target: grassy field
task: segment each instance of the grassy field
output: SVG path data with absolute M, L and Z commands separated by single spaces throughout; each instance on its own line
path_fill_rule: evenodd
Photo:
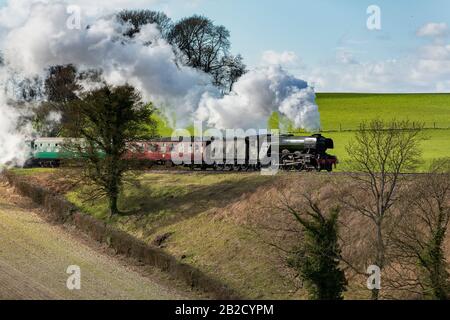
M 424 123 L 426 129 L 424 133 L 424 139 L 422 143 L 423 163 L 420 167 L 421 172 L 425 170 L 433 159 L 441 158 L 450 156 L 450 94 L 350 94 L 318 93 L 317 100 L 321 116 L 323 134 L 334 139 L 336 149 L 331 152 L 339 157 L 342 162 L 349 158 L 346 149 L 355 133 L 347 130 L 356 130 L 361 122 L 377 118 L 388 120 L 397 119 L 420 123 Z
M 316 96 L 321 116 L 322 126 L 323 131 L 337 130 L 356 130 L 361 122 L 377 118 L 388 120 L 396 119 L 424 123 L 427 128 L 450 128 L 450 94 L 348 94 L 320 93 Z
M 450 130 L 424 130 L 424 139 L 421 144 L 422 156 L 421 163 L 418 169 L 420 171 L 426 171 L 433 160 L 446 157 L 450 157 Z M 356 132 L 331 132 L 329 133 L 323 133 L 328 137 L 333 139 L 335 143 L 335 149 L 328 152 L 335 155 L 339 158 L 341 165 L 338 165 L 338 171 L 345 170 L 345 161 L 350 157 L 346 150 L 346 146 L 350 144 Z

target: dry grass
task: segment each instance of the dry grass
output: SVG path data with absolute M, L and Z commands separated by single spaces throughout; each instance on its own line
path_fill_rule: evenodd
M 207 274 L 227 284 L 239 293 L 250 298 L 271 299 L 302 299 L 306 297 L 295 274 L 286 266 L 286 253 L 279 249 L 288 250 L 301 239 L 296 223 L 291 216 L 279 209 L 282 200 L 287 200 L 301 211 L 305 204 L 302 194 L 312 192 L 314 197 L 325 211 L 340 203 L 339 198 L 347 194 L 357 194 L 361 201 L 367 201 L 367 191 L 359 189 L 344 176 L 335 176 L 312 174 L 283 173 L 273 177 L 263 177 L 258 174 L 217 174 L 213 175 L 191 174 L 153 174 L 147 173 L 139 176 L 135 184 L 127 186 L 121 198 L 121 208 L 128 210 L 127 214 L 107 222 L 151 244 L 156 237 L 168 234 L 167 239 L 161 243 L 162 248 L 182 262 L 198 268 Z M 347 263 L 342 264 L 349 279 L 349 288 L 346 299 L 367 299 L 371 294 L 365 287 L 367 278 L 354 271 L 364 272 L 373 255 L 373 230 L 370 221 L 344 207 L 340 222 L 341 240 L 343 255 Z M 82 190 L 75 188 L 66 195 L 70 200 L 87 212 L 99 218 L 105 218 L 106 204 L 102 202 L 93 203 L 82 203 Z M 396 298 L 415 298 L 410 295 L 399 292 L 391 292 Z M 446 256 L 450 258 L 450 249 L 446 247 Z
M 180 299 L 186 296 L 182 293 L 169 289 L 158 281 L 143 276 L 132 267 L 101 253 L 90 246 L 83 240 L 60 227 L 51 225 L 41 219 L 37 212 L 38 208 L 25 199 L 14 194 L 13 191 L 2 185 L 0 191 L 0 299 L 151 299 Z M 66 270 L 69 265 L 77 265 L 81 267 L 82 287 L 80 291 L 69 291 L 66 287 L 67 274 Z

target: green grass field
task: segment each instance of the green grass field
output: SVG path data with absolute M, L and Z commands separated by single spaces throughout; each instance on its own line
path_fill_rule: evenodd
M 425 140 L 421 143 L 422 155 L 422 162 L 418 169 L 421 171 L 426 171 L 433 160 L 448 157 L 450 157 L 450 130 L 424 130 L 424 136 Z M 332 132 L 323 134 L 333 139 L 335 143 L 335 149 L 328 152 L 337 156 L 342 164 L 338 167 L 338 171 L 345 170 L 345 160 L 350 157 L 346 150 L 346 146 L 350 144 L 356 132 Z
M 317 98 L 322 124 L 322 130 L 327 131 L 353 130 L 357 129 L 360 123 L 364 121 L 369 121 L 376 118 L 388 120 L 396 119 L 424 123 L 426 128 L 443 128 L 450 129 L 450 94 L 346 94 L 318 93 Z
M 432 159 L 450 157 L 450 94 L 340 94 L 324 93 L 316 95 L 321 117 L 323 134 L 335 140 L 335 149 L 331 153 L 335 154 L 343 161 L 349 158 L 346 148 L 356 133 L 346 130 L 356 130 L 361 122 L 368 121 L 378 118 L 386 120 L 399 119 L 424 124 L 427 129 L 424 132 L 425 139 L 422 144 L 423 162 L 420 169 L 425 171 Z

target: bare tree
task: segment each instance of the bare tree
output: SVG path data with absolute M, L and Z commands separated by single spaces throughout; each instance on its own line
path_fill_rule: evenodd
M 147 24 L 155 24 L 160 31 L 163 38 L 167 39 L 172 27 L 172 20 L 163 12 L 147 10 L 124 10 L 119 12 L 117 16 L 119 21 L 131 24 L 131 28 L 124 34 L 132 39 L 136 33 L 140 33 L 141 27 Z
M 226 91 L 229 90 L 239 77 L 246 72 L 246 66 L 243 64 L 241 56 L 231 56 L 229 52 L 231 44 L 229 39 L 231 34 L 224 26 L 216 25 L 209 19 L 203 16 L 194 15 L 181 20 L 174 25 L 169 35 L 169 42 L 180 50 L 181 54 L 181 61 L 185 64 L 211 75 L 216 86 L 220 87 Z
M 408 177 L 403 174 L 413 172 L 417 168 L 421 154 L 419 144 L 421 140 L 422 126 L 413 125 L 407 121 L 395 121 L 387 122 L 380 120 L 374 120 L 369 123 L 363 123 L 354 138 L 347 147 L 347 151 L 350 156 L 348 163 L 349 176 L 356 184 L 355 192 L 342 195 L 342 201 L 350 209 L 369 219 L 375 230 L 374 256 L 371 260 L 373 264 L 383 270 L 387 264 L 387 250 L 391 234 L 395 230 L 397 222 L 393 208 L 399 198 L 398 191 L 402 182 Z M 372 294 L 372 299 L 379 299 L 379 289 L 373 289 Z M 364 197 L 362 198 L 360 193 L 365 193 Z M 363 198 L 367 200 L 362 202 Z
M 404 201 L 405 205 L 404 209 L 409 213 L 402 222 L 393 242 L 397 254 L 402 260 L 401 268 L 416 268 L 415 272 L 405 274 L 411 276 L 403 284 L 403 288 L 410 291 L 420 289 L 423 296 L 435 299 L 445 300 L 449 298 L 450 278 L 447 270 L 448 266 L 444 253 L 444 244 L 450 220 L 450 159 L 441 159 L 433 162 L 428 173 L 421 176 L 414 181 L 408 189 Z
M 243 63 L 243 59 L 241 55 L 234 56 L 230 55 L 222 57 L 221 61 L 222 67 L 214 73 L 214 78 L 216 82 L 219 86 L 223 88 L 227 91 L 231 92 L 233 86 L 237 81 L 242 76 L 247 72 L 246 67 L 247 66 Z

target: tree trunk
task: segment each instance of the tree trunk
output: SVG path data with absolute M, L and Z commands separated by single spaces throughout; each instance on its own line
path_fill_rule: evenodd
M 445 259 L 442 248 L 445 237 L 446 229 L 439 227 L 435 234 L 432 241 L 432 248 L 429 254 L 431 261 L 431 268 L 430 281 L 432 288 L 433 298 L 439 300 L 448 300 L 448 295 L 446 287 L 447 278 L 446 273 Z M 439 218 L 438 225 L 440 226 L 442 223 L 441 215 Z
M 372 292 L 371 299 L 374 300 L 379 300 L 379 291 L 381 291 L 377 289 L 373 289 Z
M 380 268 L 380 272 L 382 272 L 384 267 L 385 251 L 383 236 L 382 231 L 382 221 L 378 221 L 376 224 L 377 231 L 376 248 L 376 255 L 375 262 L 374 264 Z M 372 295 L 371 299 L 374 300 L 379 300 L 380 290 L 381 289 L 373 289 L 372 291 Z
M 118 206 L 117 201 L 118 203 L 118 195 L 116 194 L 110 194 L 109 199 L 109 205 L 110 213 L 110 217 L 114 217 L 113 216 L 118 214 L 119 213 Z

